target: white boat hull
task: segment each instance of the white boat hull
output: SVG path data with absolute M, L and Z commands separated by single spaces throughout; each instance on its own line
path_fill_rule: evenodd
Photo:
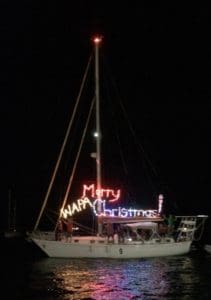
M 210 254 L 211 254 L 211 245 L 206 244 L 204 247 L 205 251 Z
M 20 232 L 16 231 L 8 231 L 4 232 L 4 237 L 9 239 L 22 237 L 24 234 Z
M 157 257 L 187 254 L 190 251 L 191 241 L 186 241 L 176 242 L 172 241 L 168 242 L 160 242 L 152 241 L 149 243 L 135 242 L 128 244 L 116 244 L 99 241 L 87 240 L 85 241 L 74 238 L 75 242 L 74 241 L 70 242 L 62 241 L 48 240 L 44 239 L 32 238 L 33 242 L 49 257 L 66 258 L 138 258 Z

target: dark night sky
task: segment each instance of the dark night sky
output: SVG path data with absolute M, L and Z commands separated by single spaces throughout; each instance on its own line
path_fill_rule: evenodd
M 0 70 L 1 90 L 1 210 L 7 211 L 8 189 L 12 188 L 13 196 L 17 201 L 23 226 L 31 226 L 30 221 L 34 219 L 47 187 L 53 161 L 57 155 L 61 138 L 65 131 L 71 109 L 79 88 L 81 78 L 92 47 L 90 39 L 93 33 L 100 32 L 104 36 L 103 51 L 111 67 L 127 111 L 142 145 L 158 171 L 159 181 L 169 197 L 168 202 L 172 200 L 181 212 L 211 214 L 210 195 L 211 143 L 211 56 L 210 40 L 211 20 L 209 7 L 199 7 L 192 5 L 185 7 L 176 3 L 170 5 L 167 0 L 153 7 L 146 1 L 123 1 L 118 5 L 110 4 L 106 1 L 78 1 L 73 5 L 71 1 L 63 1 L 62 4 L 55 1 L 43 4 L 45 1 L 10 1 L 2 0 L 0 9 L 1 31 L 1 66 Z M 29 214 L 29 218 L 23 217 L 23 211 Z M 142 187 L 138 186 L 139 194 Z M 1 222 L 6 223 L 6 217 Z

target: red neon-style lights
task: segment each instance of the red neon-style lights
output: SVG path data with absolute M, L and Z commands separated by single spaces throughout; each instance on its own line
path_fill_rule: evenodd
M 95 185 L 93 184 L 89 186 L 85 185 L 83 185 L 83 193 L 82 197 L 87 197 L 92 196 L 90 197 L 94 198 L 96 197 L 102 199 L 100 198 L 106 197 L 109 203 L 110 202 L 114 202 L 118 200 L 119 200 L 121 192 L 120 189 L 116 190 L 112 189 L 95 189 Z

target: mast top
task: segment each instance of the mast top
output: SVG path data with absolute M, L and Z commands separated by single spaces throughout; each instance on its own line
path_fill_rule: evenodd
M 101 43 L 102 39 L 102 36 L 98 35 L 97 35 L 93 37 L 92 40 L 95 44 L 97 44 Z

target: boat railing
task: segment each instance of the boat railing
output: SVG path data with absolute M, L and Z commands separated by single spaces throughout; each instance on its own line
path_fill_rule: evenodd
M 55 232 L 53 231 L 34 231 L 30 233 L 29 236 L 31 238 L 43 239 L 48 240 L 55 240 Z
M 177 229 L 177 238 L 176 240 L 178 241 L 193 240 L 195 230 L 196 230 L 197 217 L 195 216 L 182 216 L 181 219 Z

